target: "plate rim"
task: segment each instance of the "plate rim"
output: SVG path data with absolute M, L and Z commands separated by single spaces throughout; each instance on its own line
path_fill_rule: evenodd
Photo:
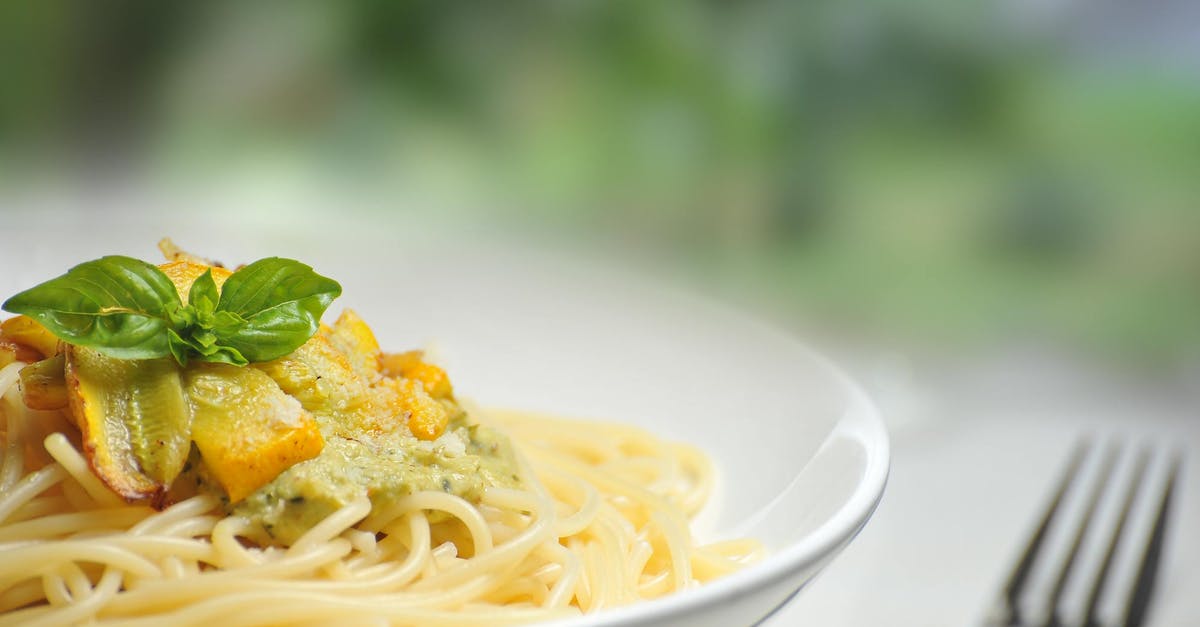
M 544 623 L 556 627 L 575 627 L 604 625 L 651 624 L 682 618 L 741 596 L 763 586 L 776 584 L 810 567 L 814 571 L 780 602 L 751 619 L 757 624 L 791 600 L 803 586 L 861 532 L 876 510 L 882 498 L 890 474 L 891 444 L 885 422 L 877 406 L 862 386 L 831 359 L 785 332 L 770 328 L 824 371 L 846 394 L 846 407 L 819 449 L 840 433 L 850 432 L 863 446 L 866 456 L 862 477 L 849 497 L 835 513 L 798 541 L 770 554 L 762 561 L 697 588 L 626 606 L 604 610 L 599 613 Z M 760 322 L 761 327 L 772 326 Z

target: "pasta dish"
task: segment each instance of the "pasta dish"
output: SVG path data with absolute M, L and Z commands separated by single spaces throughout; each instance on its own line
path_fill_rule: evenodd
M 123 625 L 255 625 L 300 624 L 503 625 L 563 618 L 668 595 L 730 573 L 761 557 L 762 545 L 746 538 L 700 545 L 688 526 L 712 490 L 713 469 L 703 452 L 632 426 L 472 408 L 457 397 L 447 372 L 419 351 L 385 353 L 367 324 L 348 308 L 329 326 L 319 320 L 341 286 L 293 260 L 267 258 L 232 271 L 180 251 L 164 241 L 168 262 L 158 267 L 125 257 L 108 257 L 76 266 L 65 275 L 10 298 L 3 307 L 16 314 L 0 324 L 0 625 L 118 624 Z

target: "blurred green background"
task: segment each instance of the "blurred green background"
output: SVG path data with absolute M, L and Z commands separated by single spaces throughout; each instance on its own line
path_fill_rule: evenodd
M 950 0 L 762 2 L 408 2 L 281 3 L 124 1 L 109 3 L 50 1 L 0 4 L 0 184 L 8 188 L 110 176 L 170 185 L 273 177 L 321 182 L 371 198 L 373 211 L 447 214 L 665 253 L 701 275 L 757 289 L 782 308 L 833 321 L 849 332 L 901 337 L 944 348 L 1032 339 L 1069 346 L 1124 363 L 1170 368 L 1200 360 L 1200 31 L 1200 12 L 1189 2 L 1056 1 L 956 2 Z

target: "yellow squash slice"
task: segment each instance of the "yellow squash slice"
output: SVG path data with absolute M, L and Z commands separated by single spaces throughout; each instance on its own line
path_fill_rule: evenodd
M 292 353 L 272 361 L 252 364 L 251 367 L 263 371 L 288 394 L 298 399 L 305 409 L 320 416 L 337 420 L 352 420 L 363 403 L 368 402 L 367 384 L 355 370 L 346 355 L 334 347 L 325 332 L 319 332 Z
M 30 409 L 39 410 L 57 410 L 67 407 L 69 402 L 65 378 L 65 355 L 59 354 L 53 357 L 36 362 L 20 369 L 20 387 L 24 404 Z
M 95 473 L 116 493 L 129 500 L 152 498 L 158 501 L 165 495 L 166 488 L 179 474 L 186 460 L 190 445 L 190 411 L 184 398 L 179 368 L 172 359 L 126 360 L 107 357 L 91 349 L 68 345 L 65 351 L 65 378 L 71 413 L 81 431 L 85 453 Z
M 0 368 L 3 368 L 8 365 L 17 361 L 16 346 L 9 343 L 0 342 Z
M 317 423 L 297 400 L 287 394 L 268 376 L 260 370 L 215 363 L 192 363 L 185 372 L 185 384 L 193 415 L 192 437 L 210 473 L 226 492 L 232 504 L 240 501 L 293 465 L 317 456 L 325 445 Z
M 215 285 L 220 289 L 233 272 L 223 267 L 208 266 L 190 261 L 183 260 L 170 262 L 157 266 L 172 281 L 183 304 L 188 304 L 188 293 L 193 282 L 211 268 Z
M 8 342 L 30 348 L 40 353 L 42 359 L 56 355 L 59 341 L 57 337 L 35 320 L 22 314 L 0 322 L 0 341 Z
M 345 355 L 356 372 L 367 382 L 374 382 L 379 378 L 381 350 L 372 330 L 352 309 L 345 309 L 334 324 L 328 335 L 329 339 L 333 346 Z
M 445 405 L 428 394 L 422 383 L 414 379 L 400 379 L 388 378 L 381 381 L 381 386 L 394 393 L 386 397 L 395 415 L 405 417 L 407 426 L 412 434 L 419 439 L 428 441 L 435 440 L 443 434 L 449 423 L 450 413 Z
M 428 394 L 434 398 L 441 399 L 453 398 L 453 389 L 447 373 L 440 367 L 424 361 L 424 352 L 417 350 L 400 353 L 382 354 L 381 361 L 384 374 L 393 377 L 400 377 L 420 381 Z
M 28 347 L 0 338 L 0 368 L 19 361 L 26 363 L 37 361 L 41 358 L 40 354 L 36 351 Z

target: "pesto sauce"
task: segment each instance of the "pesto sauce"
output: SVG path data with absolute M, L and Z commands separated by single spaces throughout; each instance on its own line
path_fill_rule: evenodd
M 485 488 L 493 486 L 520 487 L 520 480 L 512 447 L 506 436 L 486 426 L 465 424 L 465 415 L 459 414 L 439 441 L 425 442 L 403 433 L 349 437 L 345 434 L 327 436 L 323 451 L 315 458 L 296 464 L 231 508 L 231 513 L 259 522 L 276 543 L 290 544 L 331 513 L 364 495 L 369 496 L 374 507 L 384 507 L 401 497 L 418 491 L 435 490 L 456 495 L 477 504 Z M 455 439 L 465 444 L 465 448 L 454 445 Z

